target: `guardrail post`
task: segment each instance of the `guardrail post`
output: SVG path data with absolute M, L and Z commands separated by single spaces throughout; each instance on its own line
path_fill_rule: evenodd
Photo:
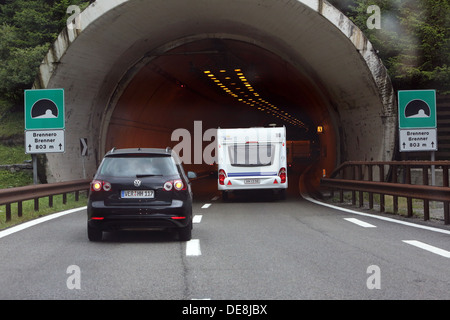
M 429 202 L 429 200 L 425 199 L 423 200 L 424 212 L 424 221 L 426 221 L 430 219 Z M 428 167 L 429 166 L 425 165 L 422 167 L 423 173 L 423 185 L 426 185 L 430 184 L 428 182 L 429 177 L 428 172 Z
M 23 206 L 22 205 L 22 201 L 19 201 L 18 204 L 18 217 L 22 217 L 23 209 L 22 211 Z
M 385 212 L 385 195 L 382 193 L 380 193 L 380 207 L 379 211 L 381 212 Z M 379 166 L 379 176 L 380 182 L 384 182 L 384 166 L 385 165 L 381 164 Z
M 407 201 L 407 215 L 408 217 L 412 217 L 412 198 L 409 196 L 406 197 Z M 411 168 L 409 165 L 405 165 L 406 173 L 406 184 L 411 184 Z
M 356 205 L 356 192 L 353 188 L 353 190 L 351 190 L 352 198 L 352 205 Z M 355 180 L 355 174 L 356 176 L 355 172 L 356 168 L 355 166 L 351 166 L 351 180 Z
M 369 164 L 368 165 L 368 179 L 369 181 L 373 181 L 373 165 Z M 374 200 L 373 193 L 371 192 L 369 192 L 369 209 L 373 209 Z
M 450 202 L 448 201 L 446 202 L 444 202 L 444 222 L 446 225 L 450 224 Z M 443 186 L 445 187 L 449 187 L 449 166 L 442 166 L 443 172 Z
M 363 173 L 362 175 L 363 169 L 362 171 L 363 166 L 362 164 L 358 164 L 357 166 L 358 174 L 358 179 L 359 181 L 363 180 Z M 363 207 L 364 202 L 363 195 L 363 191 L 359 191 L 359 207 Z
M 341 187 L 339 190 L 339 198 L 340 203 L 343 203 L 344 201 L 344 191 Z M 346 178 L 346 171 L 344 167 L 342 171 L 342 175 L 341 178 L 344 179 Z
M 392 182 L 394 183 L 398 183 L 398 167 L 395 165 L 393 165 L 392 168 Z M 394 214 L 397 214 L 398 212 L 398 196 L 393 196 L 393 210 Z
M 442 166 L 443 172 L 443 186 L 445 187 L 449 187 L 449 166 Z
M 6 222 L 12 221 L 11 220 L 11 203 L 7 203 L 5 206 L 6 210 Z

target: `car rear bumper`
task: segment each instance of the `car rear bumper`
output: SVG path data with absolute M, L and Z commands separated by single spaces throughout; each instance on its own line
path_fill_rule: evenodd
M 281 183 L 281 178 L 277 176 L 264 177 L 258 176 L 260 177 L 247 177 L 231 178 L 227 177 L 224 181 L 224 185 L 220 185 L 218 182 L 218 190 L 225 191 L 230 190 L 244 190 L 267 189 L 286 189 L 288 186 L 288 182 Z
M 103 201 L 93 201 L 88 203 L 88 224 L 90 227 L 105 231 L 109 231 L 131 229 L 144 229 L 142 230 L 182 228 L 190 225 L 192 218 L 192 204 L 181 201 L 174 200 L 170 206 L 148 206 L 144 207 L 118 206 L 105 206 Z

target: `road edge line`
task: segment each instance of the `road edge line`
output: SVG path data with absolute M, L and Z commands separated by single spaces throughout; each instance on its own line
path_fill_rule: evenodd
M 60 212 L 51 214 L 38 218 L 28 221 L 12 227 L 8 228 L 4 230 L 0 231 L 0 239 L 2 238 L 18 232 L 29 228 L 38 224 L 64 216 L 69 214 L 87 209 L 87 205 L 83 207 L 75 208 Z

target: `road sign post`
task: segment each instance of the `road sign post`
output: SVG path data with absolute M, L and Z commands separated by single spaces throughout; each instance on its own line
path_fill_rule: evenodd
M 86 156 L 88 155 L 88 151 L 87 138 L 80 138 L 80 148 L 82 160 L 83 176 L 84 179 L 86 179 L 85 161 Z

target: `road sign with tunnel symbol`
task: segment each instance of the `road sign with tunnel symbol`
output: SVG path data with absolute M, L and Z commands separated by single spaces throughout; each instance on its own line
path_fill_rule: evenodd
M 436 94 L 435 90 L 404 90 L 398 92 L 399 131 L 399 144 L 400 152 L 411 152 L 434 151 L 438 151 L 437 140 Z
M 57 129 L 65 129 L 64 102 L 64 89 L 45 89 L 41 90 L 25 90 L 25 130 L 34 130 Z
M 64 89 L 45 89 L 41 90 L 25 90 L 25 151 L 27 154 L 50 153 L 61 153 L 65 152 L 65 123 L 64 100 Z
M 436 128 L 437 123 L 436 116 L 436 95 L 435 90 L 404 90 L 398 92 L 399 122 L 399 128 L 402 129 Z

